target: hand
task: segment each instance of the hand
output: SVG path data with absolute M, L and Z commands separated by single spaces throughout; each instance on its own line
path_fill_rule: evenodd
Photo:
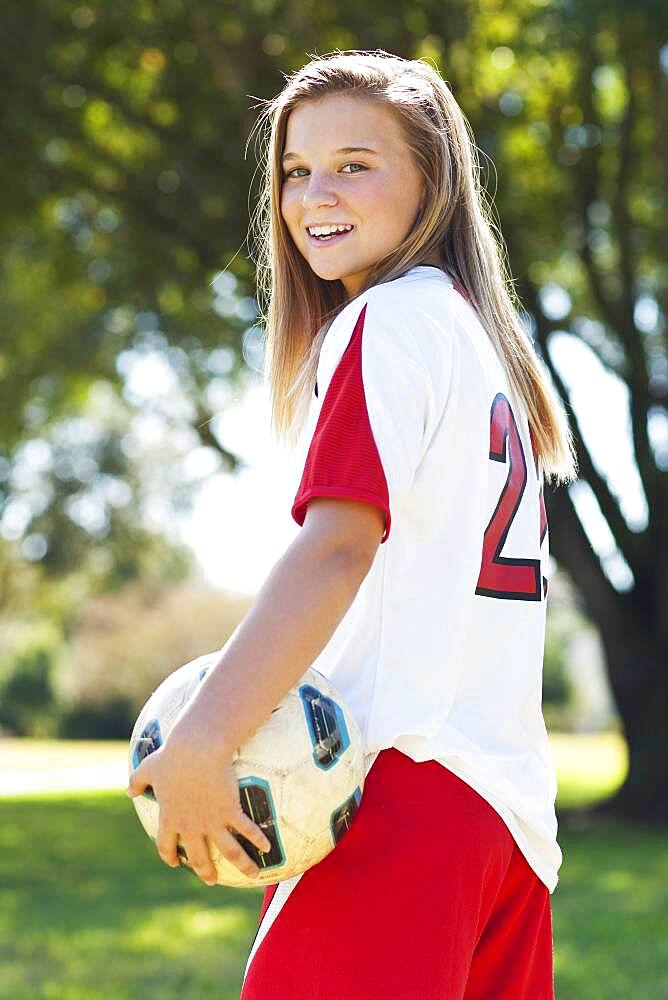
M 159 804 L 159 827 L 155 845 L 162 860 L 171 867 L 180 866 L 177 845 L 181 843 L 195 872 L 206 884 L 213 885 L 217 883 L 217 874 L 209 850 L 209 842 L 213 842 L 224 857 L 248 876 L 254 877 L 261 871 L 228 829 L 232 828 L 265 852 L 272 847 L 262 830 L 242 811 L 237 780 L 229 752 L 216 749 L 215 740 L 203 738 L 186 716 L 180 716 L 162 746 L 143 760 L 131 775 L 127 792 L 130 798 L 140 794 L 150 785 Z

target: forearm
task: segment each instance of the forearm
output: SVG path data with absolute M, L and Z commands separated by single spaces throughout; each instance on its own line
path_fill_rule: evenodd
M 313 662 L 329 640 L 351 604 L 369 568 L 364 562 L 343 551 L 320 551 L 312 538 L 303 531 L 273 567 L 250 609 L 202 685 L 187 712 L 190 721 L 219 747 L 232 752 L 268 718 L 272 711 Z

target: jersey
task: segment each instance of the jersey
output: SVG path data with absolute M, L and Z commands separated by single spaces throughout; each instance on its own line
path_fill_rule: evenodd
M 395 279 L 375 285 L 346 304 L 336 316 L 322 342 L 308 415 L 296 450 L 301 476 L 290 514 L 301 526 L 313 496 L 348 497 L 377 506 L 385 516 L 384 530 L 369 571 L 331 637 L 312 664 L 338 688 L 359 725 L 365 745 L 366 774 L 381 749 L 393 746 L 417 761 L 436 759 L 475 789 L 501 816 L 528 862 L 552 894 L 563 855 L 557 842 L 556 779 L 542 709 L 542 675 L 548 575 L 549 540 L 542 485 L 525 408 L 512 390 L 503 365 L 466 292 L 456 279 L 437 267 L 419 265 Z

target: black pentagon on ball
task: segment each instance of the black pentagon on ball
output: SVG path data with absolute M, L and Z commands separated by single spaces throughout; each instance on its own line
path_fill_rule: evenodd
M 285 855 L 279 832 L 277 818 L 270 786 L 266 780 L 257 776 L 248 775 L 240 779 L 238 783 L 242 810 L 262 831 L 271 843 L 270 851 L 263 852 L 243 835 L 235 830 L 230 831 L 243 848 L 262 870 L 285 864 Z
M 358 786 L 347 800 L 332 813 L 330 820 L 330 826 L 334 843 L 337 844 L 341 838 L 349 829 L 353 819 L 358 810 L 361 799 L 361 790 Z
M 133 770 L 136 769 L 143 760 L 158 749 L 163 744 L 163 740 L 159 720 L 155 718 L 148 721 L 136 741 L 133 752 Z M 156 801 L 152 786 L 147 785 L 143 793 L 144 797 Z
M 350 744 L 350 739 L 342 710 L 335 701 L 312 685 L 304 684 L 298 689 L 304 710 L 309 731 L 314 748 L 313 755 L 316 765 L 325 770 L 336 764 Z

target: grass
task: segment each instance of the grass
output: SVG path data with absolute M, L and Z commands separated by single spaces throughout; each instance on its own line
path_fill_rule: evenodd
M 558 789 L 557 808 L 563 810 L 580 807 L 611 795 L 622 782 L 626 775 L 628 767 L 626 743 L 617 732 L 585 734 L 550 733 L 550 743 L 554 765 L 558 778 Z
M 142 831 L 132 805 L 120 791 L 3 798 L 0 802 L 0 997 L 15 1000 L 126 1000 L 130 997 L 238 1000 L 246 960 L 256 928 L 261 890 L 208 889 L 184 869 L 167 869 Z M 560 821 L 559 840 L 565 859 L 553 898 L 556 992 L 557 1000 L 628 1000 L 632 997 L 654 1000 L 668 996 L 668 857 L 665 832 L 606 820 L 579 831 Z M 552 734 L 551 744 L 559 781 L 558 809 L 582 805 L 608 794 L 623 779 L 626 763 L 623 745 L 615 734 L 575 737 Z M 108 756 L 111 744 L 101 749 Z
M 256 927 L 261 897 L 260 890 L 209 889 L 185 869 L 171 870 L 156 857 L 155 848 L 142 831 L 131 803 L 121 791 L 49 796 L 39 799 L 4 799 L 0 804 L 0 997 L 21 1000 L 88 1000 L 92 997 L 126 1000 L 131 997 L 196 998 L 215 996 L 221 1000 L 238 1000 L 245 961 Z
M 668 994 L 668 853 L 666 849 L 666 832 L 652 831 L 618 822 L 602 822 L 594 828 L 577 833 L 561 830 L 559 840 L 564 857 L 558 886 L 552 898 L 555 951 L 556 997 L 560 1000 L 629 1000 L 663 1000 Z

